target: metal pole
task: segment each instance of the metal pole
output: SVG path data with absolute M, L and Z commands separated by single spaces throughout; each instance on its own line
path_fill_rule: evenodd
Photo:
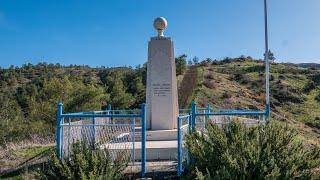
M 142 138 L 141 139 L 141 176 L 144 177 L 146 172 L 146 109 L 145 104 L 142 104 L 141 107 L 141 122 L 142 120 L 141 134 Z
M 111 104 L 108 104 L 107 111 L 108 109 L 107 114 L 112 114 L 112 108 Z M 114 124 L 113 119 L 111 116 L 109 119 L 109 123 L 110 123 Z
M 194 100 L 192 103 L 192 117 L 191 128 L 193 132 L 195 130 L 195 126 L 196 122 L 195 123 L 196 119 L 196 112 L 197 110 L 196 103 Z
M 63 110 L 63 105 L 60 101 L 57 106 L 57 121 L 56 138 L 56 143 L 57 151 L 57 155 L 59 159 L 62 159 L 62 144 L 63 138 L 61 123 L 62 125 L 62 117 L 61 117 Z
M 188 121 L 188 127 L 187 134 L 190 134 L 190 124 L 191 118 L 190 113 L 187 119 Z M 189 166 L 190 160 L 190 158 L 188 149 L 186 147 L 187 155 L 187 163 Z
M 132 146 L 132 150 L 133 148 L 132 152 L 132 156 L 133 166 L 135 163 L 135 125 L 136 127 L 135 122 L 136 119 L 134 117 L 132 124 L 132 144 L 133 142 Z
M 110 114 L 111 106 L 112 105 L 108 104 L 106 110 L 106 114 L 109 115 Z M 106 118 L 105 123 L 109 123 L 107 124 L 111 123 L 110 117 L 108 118 Z
M 266 83 L 266 121 L 270 120 L 269 119 L 270 113 L 270 108 L 269 85 L 269 55 L 268 38 L 268 11 L 267 0 L 264 0 L 264 12 L 265 30 L 265 53 L 264 57 L 265 61 L 265 65 Z
M 192 129 L 191 125 L 192 126 L 191 124 L 193 123 L 191 123 L 192 119 L 192 116 L 190 112 L 189 111 L 188 125 L 188 133 L 189 135 Z
M 208 102 L 207 107 L 207 113 L 211 113 L 211 106 Z M 212 122 L 210 120 L 210 116 L 206 116 L 206 120 L 208 119 L 210 121 L 208 122 Z M 204 123 L 204 130 L 206 126 L 206 121 Z
M 178 136 L 177 134 L 178 144 L 178 175 L 179 177 L 182 173 L 182 141 L 181 126 L 182 125 L 180 117 L 178 117 L 177 120 Z
M 94 117 L 92 118 L 93 130 L 92 128 L 93 132 L 92 142 L 92 146 L 95 150 L 95 146 L 96 140 L 95 141 L 96 135 L 96 125 L 95 127 L 96 121 L 96 117 Z M 93 110 L 93 115 L 95 115 L 95 113 Z

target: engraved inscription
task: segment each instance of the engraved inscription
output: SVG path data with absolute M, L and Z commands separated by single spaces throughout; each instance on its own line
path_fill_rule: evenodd
M 153 84 L 152 85 L 153 91 L 153 95 L 156 96 L 166 96 L 171 93 L 171 84 L 169 83 L 155 83 Z

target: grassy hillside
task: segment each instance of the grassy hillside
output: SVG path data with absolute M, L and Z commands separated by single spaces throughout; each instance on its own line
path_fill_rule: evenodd
M 0 173 L 11 169 L 13 175 L 17 173 L 34 163 L 42 162 L 43 152 L 47 151 L 48 147 L 53 149 L 56 120 L 56 105 L 58 101 L 63 101 L 65 112 L 85 111 L 105 109 L 108 104 L 112 104 L 114 109 L 137 108 L 145 100 L 146 66 L 110 68 L 102 67 L 93 68 L 86 66 L 62 66 L 58 64 L 51 64 L 41 63 L 36 65 L 27 64 L 20 67 L 11 67 L 7 69 L 0 69 Z M 179 93 L 179 108 L 187 108 L 195 98 L 200 106 L 205 106 L 208 102 L 216 108 L 264 110 L 265 97 L 264 66 L 263 61 L 254 60 L 249 57 L 229 58 L 219 61 L 207 59 L 200 62 L 189 62 L 187 67 L 186 55 L 176 58 Z M 298 130 L 301 138 L 313 144 L 320 145 L 320 70 L 315 67 L 304 68 L 293 64 L 271 64 L 271 72 L 270 85 L 272 118 L 290 124 Z
M 313 68 L 304 68 L 293 65 L 283 64 L 272 64 L 270 69 L 271 73 L 270 84 L 270 89 L 272 118 L 290 123 L 300 130 L 304 138 L 314 143 L 319 143 L 320 133 L 320 73 L 319 69 Z M 216 108 L 239 109 L 264 110 L 265 96 L 265 82 L 264 65 L 263 61 L 258 61 L 245 58 L 238 58 L 234 59 L 227 59 L 222 61 L 204 62 L 200 63 L 197 67 L 203 73 L 196 98 L 200 105 L 204 105 L 211 102 Z
M 116 108 L 132 108 L 139 107 L 139 104 L 145 101 L 145 92 L 146 70 L 145 66 L 132 67 L 110 68 L 101 67 L 97 68 L 91 68 L 87 66 L 65 66 L 41 63 L 36 65 L 27 64 L 20 67 L 11 67 L 7 69 L 0 69 L 0 145 L 5 145 L 10 142 L 22 141 L 26 139 L 53 142 L 55 128 L 56 102 L 61 100 L 64 104 L 64 110 L 69 112 L 105 109 L 108 102 Z M 210 103 L 217 108 L 250 109 L 264 109 L 265 96 L 264 83 L 264 62 L 243 57 L 233 59 L 229 58 L 219 61 L 213 61 L 209 59 L 199 62 L 190 63 L 186 67 L 186 56 L 182 55 L 176 59 L 179 88 L 179 98 L 180 108 L 184 108 L 190 105 L 192 99 L 196 99 L 200 106 Z M 272 115 L 276 119 L 290 122 L 302 130 L 315 141 L 319 138 L 320 120 L 320 70 L 314 67 L 308 68 L 299 67 L 292 64 L 272 64 L 270 83 Z

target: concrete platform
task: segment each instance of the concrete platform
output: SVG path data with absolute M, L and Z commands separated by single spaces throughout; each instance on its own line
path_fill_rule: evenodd
M 151 130 L 146 132 L 146 140 L 149 141 L 164 141 L 177 140 L 177 129 L 172 129 L 174 130 Z M 135 134 L 136 141 L 141 141 L 141 132 L 139 132 Z
M 173 140 L 177 140 L 177 129 L 172 129 L 174 130 L 147 130 L 146 135 L 146 140 L 149 141 L 164 141 Z M 135 134 L 135 141 L 141 141 L 141 129 L 139 128 L 137 128 L 137 130 Z M 183 125 L 182 127 L 183 131 L 187 131 L 187 125 Z
M 148 161 L 153 160 L 177 160 L 177 137 L 178 133 L 176 128 L 172 130 L 150 130 L 146 132 L 146 155 Z M 131 137 L 134 135 L 131 133 L 124 133 L 119 135 L 111 142 L 105 143 L 100 146 L 101 149 L 108 149 L 112 152 L 116 152 L 127 151 L 124 153 L 131 153 L 131 157 L 134 156 L 136 160 L 141 160 L 141 129 L 137 127 L 134 138 L 135 137 L 134 142 L 130 141 L 126 141 L 129 139 L 133 140 Z M 187 124 L 182 127 L 183 131 L 187 131 Z M 134 153 L 132 152 L 135 148 Z
M 165 141 L 146 141 L 146 150 L 147 160 L 176 160 L 177 158 L 177 140 L 167 140 Z M 118 143 L 109 143 L 99 146 L 103 149 L 106 148 L 112 151 L 120 151 L 129 150 L 130 153 L 133 154 L 132 150 L 134 145 L 135 152 L 134 150 L 135 161 L 136 160 L 141 160 L 141 142 L 122 142 Z

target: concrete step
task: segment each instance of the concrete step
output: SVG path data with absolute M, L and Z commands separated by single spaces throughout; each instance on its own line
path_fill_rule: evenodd
M 150 130 L 146 132 L 146 140 L 149 141 L 166 141 L 177 140 L 177 129 L 172 129 L 174 130 Z M 135 141 L 141 141 L 141 132 L 137 132 L 136 134 L 135 132 Z
M 177 158 L 177 141 L 175 140 L 167 140 L 163 141 L 146 141 L 146 152 L 147 160 L 176 160 Z M 132 157 L 133 155 L 133 151 L 130 151 L 131 149 L 132 150 L 134 145 L 135 152 L 134 150 L 135 161 L 136 160 L 141 160 L 141 142 L 124 142 L 120 143 L 108 143 L 101 146 L 100 148 L 106 148 L 112 151 L 114 151 L 129 150 L 129 154 L 130 152 Z
M 150 130 L 146 131 L 146 140 L 149 141 L 166 141 L 177 140 L 177 129 L 174 129 L 170 130 Z M 137 129 L 137 131 L 135 133 L 135 141 L 141 141 L 141 129 Z M 185 133 L 187 130 L 187 125 L 183 125 L 182 127 L 182 131 Z

